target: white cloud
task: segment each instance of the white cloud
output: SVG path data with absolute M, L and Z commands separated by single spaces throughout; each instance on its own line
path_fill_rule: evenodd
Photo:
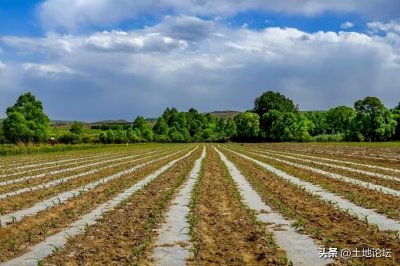
M 368 28 L 375 32 L 381 31 L 386 32 L 391 32 L 395 33 L 400 34 L 400 19 L 396 19 L 398 20 L 391 20 L 390 22 L 386 23 L 378 21 L 375 21 L 367 24 Z
M 15 36 L 6 36 L 0 37 L 0 42 L 7 46 L 16 47 L 20 48 L 24 53 L 29 53 L 33 52 L 38 53 L 43 53 L 47 56 L 54 55 L 60 56 L 73 52 L 76 47 L 80 44 L 77 39 L 77 38 L 70 35 L 61 35 L 57 33 L 52 32 L 48 32 L 44 38 L 17 37 Z
M 397 74 L 400 70 L 400 53 L 395 41 L 399 42 L 400 36 L 393 31 L 384 36 L 351 32 L 325 32 L 307 33 L 297 29 L 272 27 L 257 31 L 244 28 L 228 28 L 215 21 L 206 21 L 186 16 L 164 18 L 159 25 L 139 30 L 101 32 L 78 36 L 55 34 L 49 34 L 43 38 L 23 38 L 9 37 L 1 38 L 6 48 L 12 47 L 19 54 L 21 50 L 28 59 L 22 63 L 14 62 L 14 68 L 21 80 L 16 85 L 40 95 L 52 118 L 93 120 L 111 118 L 122 118 L 132 120 L 136 115 L 157 116 L 169 105 L 184 109 L 195 107 L 202 111 L 229 109 L 245 110 L 251 108 L 255 97 L 267 89 L 275 89 L 294 99 L 302 109 L 325 109 L 338 105 L 352 105 L 354 101 L 369 95 L 377 95 L 390 107 L 400 100 L 400 91 L 394 91 L 392 85 L 400 83 L 400 78 Z M 15 99 L 15 94 L 3 94 L 4 99 Z M 192 23 L 192 31 L 185 27 L 185 22 Z M 32 61 L 31 54 L 38 58 Z
M 349 29 L 354 27 L 354 24 L 352 22 L 348 21 L 343 23 L 339 26 L 343 29 Z
M 76 74 L 77 72 L 70 68 L 66 66 L 58 64 L 48 64 L 28 63 L 22 63 L 21 66 L 26 72 L 30 72 L 30 73 L 34 72 L 40 75 L 45 75 L 68 74 Z
M 163 12 L 172 12 L 176 14 L 215 16 L 219 17 L 232 15 L 250 10 L 256 10 L 277 12 L 289 14 L 298 14 L 308 16 L 320 15 L 328 11 L 333 12 L 344 13 L 348 12 L 357 13 L 368 18 L 368 20 L 379 19 L 391 19 L 398 16 L 400 12 L 400 2 L 392 0 L 366 0 L 361 2 L 358 0 L 316 0 L 312 1 L 306 0 L 271 1 L 259 0 L 240 0 L 236 1 L 226 0 L 204 0 L 200 1 L 196 0 L 189 0 L 185 1 L 177 0 L 140 0 L 136 1 L 126 0 L 119 0 L 117 5 L 115 1 L 109 0 L 47 0 L 38 6 L 38 14 L 45 28 L 49 29 L 60 28 L 75 30 L 82 26 L 89 25 L 108 25 L 128 19 L 133 19 L 145 14 L 155 15 L 163 14 Z
M 170 37 L 163 34 L 157 33 L 137 33 L 131 32 L 131 33 L 120 31 L 114 31 L 112 32 L 108 32 L 96 33 L 87 38 L 82 41 L 89 49 L 96 49 L 106 51 L 131 52 L 158 51 L 167 51 L 171 49 L 185 49 L 187 45 L 186 41 L 174 39 Z

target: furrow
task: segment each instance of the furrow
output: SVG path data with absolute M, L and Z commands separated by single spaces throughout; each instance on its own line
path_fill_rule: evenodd
M 108 155 L 104 155 L 93 157 L 85 158 L 81 158 L 79 161 L 75 162 L 70 162 L 59 164 L 52 166 L 43 167 L 17 172 L 9 173 L 0 175 L 0 178 L 9 178 L 14 176 L 27 174 L 31 173 L 35 173 L 42 172 L 42 171 L 56 168 L 62 168 L 77 164 L 90 162 L 97 161 L 104 158 L 109 158 L 107 159 L 113 158 L 117 158 L 129 155 L 127 154 L 117 154 L 112 156 Z
M 33 179 L 39 178 L 51 175 L 59 174 L 73 171 L 85 168 L 103 164 L 118 161 L 136 157 L 141 156 L 141 154 L 138 154 L 130 156 L 120 157 L 114 159 L 106 160 L 88 164 L 78 166 L 70 168 L 52 171 L 45 173 L 35 175 L 31 176 L 28 176 L 16 179 L 0 182 L 0 186 L 4 186 L 17 183 L 23 182 L 28 180 Z
M 6 170 L 13 171 L 23 169 L 36 167 L 49 165 L 56 164 L 60 164 L 67 163 L 71 162 L 76 161 L 87 159 L 92 159 L 104 157 L 108 156 L 112 156 L 113 155 L 109 153 L 105 153 L 107 154 L 93 155 L 81 157 L 76 157 L 62 160 L 50 161 L 33 164 L 27 164 L 8 169 Z M 40 169 L 48 169 L 46 168 L 37 168 Z M 18 174 L 21 173 L 20 171 Z M 4 175 L 0 176 L 1 177 Z
M 199 175 L 202 162 L 206 155 L 206 150 L 204 147 L 201 156 L 196 162 L 190 174 L 188 179 L 181 189 L 176 197 L 173 201 L 167 215 L 166 222 L 161 226 L 160 233 L 156 242 L 156 246 L 153 253 L 153 257 L 157 265 L 185 265 L 186 258 L 189 258 L 191 245 L 188 233 L 189 224 L 186 218 L 189 212 L 189 205 L 191 192 Z
M 58 179 L 34 186 L 24 188 L 9 192 L 1 194 L 0 196 L 0 200 L 5 198 L 19 195 L 23 193 L 34 191 L 41 189 L 48 188 L 62 184 L 66 183 L 67 181 L 86 176 L 101 172 L 101 171 L 121 165 L 126 163 L 129 162 L 125 160 L 136 158 L 140 156 L 151 154 L 155 153 L 154 152 L 150 152 L 148 153 L 139 155 L 129 156 L 125 158 L 124 157 L 125 161 L 105 166 L 97 169 L 91 170 L 77 174 L 62 178 Z M 153 156 L 149 156 L 145 157 L 142 157 L 138 159 L 132 160 L 128 161 L 133 162 L 139 160 L 152 157 Z M 166 153 L 167 151 L 163 152 L 158 154 L 158 155 Z
M 314 159 L 331 162 L 338 163 L 348 164 L 351 165 L 363 167 L 375 169 L 379 170 L 390 171 L 397 173 L 400 173 L 400 170 L 391 168 L 374 165 L 368 164 L 358 163 L 350 161 L 346 161 L 321 157 L 314 156 L 296 153 L 291 153 L 278 151 L 272 150 L 262 150 L 265 151 L 288 155 L 290 155 L 307 158 Z
M 0 217 L 0 221 L 3 225 L 3 227 L 7 226 L 19 221 L 27 216 L 32 216 L 43 210 L 47 210 L 55 206 L 63 203 L 76 196 L 81 195 L 81 193 L 87 192 L 95 188 L 100 185 L 106 184 L 112 180 L 131 173 L 138 169 L 150 164 L 170 157 L 180 152 L 179 151 L 163 157 L 148 161 L 144 163 L 135 166 L 131 168 L 114 174 L 110 176 L 104 177 L 99 180 L 85 185 L 76 189 L 62 193 L 41 202 L 37 203 L 33 206 L 29 208 L 17 211 Z M 149 156 L 136 160 L 141 160 L 143 159 L 150 158 L 153 156 Z
M 334 261 L 330 259 L 323 259 L 318 256 L 318 248 L 311 238 L 308 236 L 300 234 L 294 228 L 289 225 L 293 222 L 287 220 L 282 216 L 274 211 L 260 199 L 261 198 L 246 179 L 231 161 L 229 161 L 225 155 L 217 149 L 216 150 L 227 167 L 230 174 L 239 188 L 242 198 L 249 207 L 257 213 L 257 218 L 261 221 L 272 225 L 267 226 L 268 230 L 272 231 L 279 246 L 287 252 L 287 255 L 294 265 L 326 265 Z
M 339 165 L 320 162 L 313 160 L 304 159 L 292 156 L 280 154 L 273 152 L 262 150 L 264 151 L 257 151 L 264 154 L 268 154 L 285 158 L 289 159 L 293 159 L 297 161 L 307 162 L 308 163 L 312 163 L 320 165 L 327 166 L 332 168 L 341 169 L 357 173 L 364 174 L 369 176 L 376 177 L 384 179 L 397 181 L 400 182 L 400 178 L 393 176 L 377 173 L 367 171 L 359 169 L 356 169 L 344 166 Z
M 74 169 L 67 167 L 76 164 L 80 164 L 93 162 L 97 162 L 103 159 L 103 158 L 110 159 L 114 159 L 123 158 L 132 154 L 127 153 L 129 154 L 115 154 L 111 156 L 107 156 L 103 155 L 96 158 L 92 158 L 84 159 L 78 162 L 67 163 L 65 164 L 34 169 L 19 172 L 8 174 L 6 174 L 0 175 L 0 178 L 4 180 L 4 178 L 8 179 L 16 175 L 22 175 L 32 173 L 31 175 L 28 175 L 24 177 L 14 177 L 14 179 L 7 180 L 0 182 L 0 183 L 4 183 L 4 182 L 16 180 L 24 178 L 28 178 L 31 176 L 35 177 L 36 176 L 41 177 L 40 174 L 44 175 L 53 172 L 49 172 L 41 173 L 42 171 L 59 167 L 60 168 L 62 168 L 56 171 L 60 171 L 70 169 Z M 61 169 L 65 167 L 67 168 L 63 169 Z
M 364 219 L 366 216 L 369 222 L 369 223 L 377 225 L 381 230 L 387 230 L 400 231 L 400 222 L 390 219 L 383 215 L 377 213 L 372 210 L 363 208 L 358 206 L 351 202 L 341 197 L 329 192 L 325 190 L 319 186 L 302 180 L 294 176 L 288 174 L 267 164 L 245 155 L 225 148 L 223 148 L 246 159 L 251 161 L 261 166 L 267 170 L 285 179 L 298 186 L 302 187 L 311 194 L 319 196 L 321 199 L 332 202 L 335 202 L 338 207 L 342 210 L 350 213 L 360 219 Z
M 345 182 L 355 184 L 368 189 L 379 191 L 379 192 L 387 194 L 396 196 L 400 196 L 400 191 L 383 186 L 374 184 L 367 182 L 348 177 L 346 176 L 333 173 L 323 170 L 309 166 L 304 165 L 292 162 L 261 154 L 243 150 L 243 151 L 266 158 L 290 165 L 296 167 L 303 169 L 320 174 L 324 175 L 328 177 L 341 180 Z

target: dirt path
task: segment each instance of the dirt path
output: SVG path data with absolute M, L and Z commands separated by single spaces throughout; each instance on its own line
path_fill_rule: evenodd
M 198 252 L 193 260 L 189 261 L 189 265 L 276 265 L 284 261 L 282 252 L 278 252 L 272 246 L 268 246 L 265 237 L 254 224 L 243 206 L 232 189 L 232 184 L 229 183 L 227 172 L 214 149 L 209 148 L 204 167 L 204 174 L 201 180 L 200 187 L 200 193 L 195 211 L 197 222 L 194 230 L 200 245 L 199 246 Z

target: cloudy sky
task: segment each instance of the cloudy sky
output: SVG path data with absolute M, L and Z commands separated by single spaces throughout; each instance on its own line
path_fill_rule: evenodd
M 285 1 L 265 0 L 185 0 L 134 0 L 0 0 L 0 117 L 4 117 L 6 107 L 13 105 L 21 93 L 30 91 L 43 102 L 47 114 L 53 119 L 93 121 L 108 119 L 126 119 L 131 121 L 138 115 L 153 117 L 160 115 L 166 107 L 174 106 L 181 110 L 193 107 L 202 112 L 218 110 L 244 110 L 252 108 L 254 98 L 268 90 L 279 91 L 295 101 L 302 110 L 323 110 L 339 105 L 352 106 L 355 100 L 370 96 L 378 96 L 388 108 L 394 107 L 400 100 L 400 0 L 289 0 Z

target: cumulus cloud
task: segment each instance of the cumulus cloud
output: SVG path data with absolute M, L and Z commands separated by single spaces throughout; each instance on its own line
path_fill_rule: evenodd
M 399 34 L 400 34 L 400 19 L 396 19 L 398 20 L 391 20 L 391 21 L 386 23 L 384 22 L 377 21 L 371 22 L 367 24 L 368 28 L 375 32 L 381 31 L 386 32 L 393 32 Z
M 352 22 L 348 21 L 343 23 L 339 26 L 343 29 L 349 29 L 354 27 L 354 24 Z
M 316 0 L 312 1 L 306 0 L 271 1 L 259 0 L 240 0 L 236 1 L 226 0 L 201 0 L 203 1 L 193 0 L 182 1 L 174 0 L 141 0 L 137 1 L 125 0 L 119 0 L 117 5 L 113 0 L 47 0 L 38 6 L 37 11 L 44 27 L 48 29 L 61 28 L 74 30 L 84 25 L 108 25 L 128 19 L 132 19 L 142 15 L 158 15 L 164 12 L 169 12 L 175 14 L 184 14 L 198 16 L 228 16 L 251 10 L 259 10 L 273 12 L 311 16 L 321 15 L 325 12 L 347 13 L 348 12 L 361 14 L 370 20 L 379 19 L 392 19 L 400 14 L 400 2 L 391 0 L 366 0 L 361 2 L 357 0 Z
M 278 90 L 294 100 L 304 110 L 326 109 L 338 105 L 352 105 L 354 101 L 369 95 L 377 95 L 389 106 L 394 106 L 400 98 L 400 91 L 394 91 L 392 86 L 399 83 L 400 57 L 393 40 L 400 37 L 394 31 L 385 36 L 352 32 L 323 32 L 308 33 L 294 28 L 269 27 L 262 30 L 253 30 L 245 28 L 229 28 L 214 20 L 210 21 L 188 16 L 165 17 L 158 25 L 140 30 L 99 32 L 85 35 L 49 34 L 42 38 L 5 37 L 1 39 L 7 53 L 10 48 L 17 53 L 23 52 L 26 57 L 41 55 L 35 60 L 27 60 L 13 63 L 14 72 L 19 73 L 20 80 L 16 84 L 25 90 L 31 90 L 42 99 L 51 117 L 59 119 L 76 119 L 93 120 L 122 118 L 132 120 L 136 115 L 157 116 L 169 105 L 184 109 L 194 107 L 202 111 L 208 111 L 228 109 L 245 110 L 251 108 L 255 97 L 269 89 Z M 15 99 L 19 90 L 3 94 L 5 99 Z M 191 24 L 192 32 L 185 24 Z

